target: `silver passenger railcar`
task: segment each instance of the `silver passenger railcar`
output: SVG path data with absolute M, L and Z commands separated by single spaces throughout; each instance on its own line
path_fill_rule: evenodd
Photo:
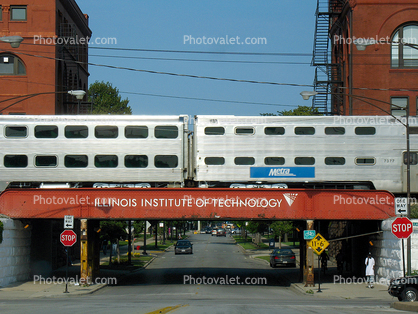
M 196 116 L 194 126 L 194 180 L 202 187 L 220 186 L 241 187 L 286 187 L 380 189 L 396 193 L 406 193 L 406 187 L 406 128 L 392 117 L 358 116 L 335 117 L 311 116 Z M 418 192 L 417 180 L 418 170 L 417 161 L 418 135 L 411 134 L 411 191 Z M 411 123 L 411 130 L 416 130 L 416 118 Z
M 11 116 L 0 116 L 0 191 L 8 187 L 49 187 L 53 186 L 86 187 L 128 186 L 137 187 L 160 186 L 182 186 L 187 176 L 186 170 L 189 162 L 188 157 L 188 116 L 132 116 L 128 115 L 44 116 Z

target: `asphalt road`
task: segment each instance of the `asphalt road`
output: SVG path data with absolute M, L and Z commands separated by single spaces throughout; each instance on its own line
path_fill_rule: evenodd
M 146 313 L 158 313 L 165 308 L 172 309 L 161 313 L 287 313 L 319 313 L 323 314 L 332 313 L 398 313 L 398 311 L 388 308 L 388 302 L 376 300 L 354 300 L 317 298 L 299 292 L 290 287 L 287 277 L 298 272 L 297 268 L 270 268 L 267 263 L 250 258 L 236 245 L 230 237 L 212 237 L 211 235 L 199 234 L 190 236 L 193 245 L 193 255 L 175 255 L 172 249 L 161 255 L 145 269 L 131 275 L 117 285 L 107 287 L 91 295 L 73 297 L 69 296 L 45 299 L 35 299 L 15 301 L 3 300 L 0 294 L 0 313 L 26 314 L 51 313 L 69 314 L 80 313 L 98 314 L 103 313 L 119 313 L 123 312 L 135 314 Z

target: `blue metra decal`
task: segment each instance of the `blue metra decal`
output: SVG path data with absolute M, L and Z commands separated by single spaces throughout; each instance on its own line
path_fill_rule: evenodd
M 250 167 L 250 177 L 253 178 L 315 178 L 315 167 Z

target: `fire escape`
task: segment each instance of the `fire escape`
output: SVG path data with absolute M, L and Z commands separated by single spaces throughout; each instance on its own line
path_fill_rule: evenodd
M 317 0 L 316 23 L 314 42 L 313 56 L 311 65 L 317 68 L 315 70 L 314 88 L 318 93 L 313 99 L 312 107 L 317 110 L 319 114 L 328 115 L 337 114 L 333 108 L 341 108 L 340 104 L 335 104 L 344 100 L 340 97 L 334 97 L 330 94 L 342 85 L 342 74 L 341 65 L 333 62 L 331 53 L 330 32 L 333 23 L 341 13 L 345 0 Z

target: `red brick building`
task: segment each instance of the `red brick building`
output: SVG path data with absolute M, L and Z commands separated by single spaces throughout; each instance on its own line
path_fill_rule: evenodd
M 83 14 L 74 0 L 0 0 L 0 37 L 9 36 L 20 36 L 24 39 L 19 48 L 11 48 L 10 44 L 0 41 L 0 108 L 1 114 L 70 114 L 83 113 L 83 108 L 78 108 L 78 103 L 74 97 L 66 94 L 68 90 L 80 89 L 87 91 L 88 87 L 88 45 L 86 39 L 91 37 L 91 31 L 88 25 L 88 16 Z M 33 94 L 41 94 L 34 97 Z
M 386 115 L 385 111 L 397 115 L 404 115 L 406 106 L 409 105 L 411 115 L 417 115 L 418 91 L 418 2 L 414 0 L 318 0 L 318 5 L 313 64 L 318 68 L 315 83 L 317 91 L 327 95 L 318 95 L 314 101 L 314 106 L 324 113 L 329 114 L 356 115 Z M 374 43 L 361 52 L 353 42 L 368 38 L 367 43 Z M 368 97 L 372 99 L 361 98 L 353 96 L 344 96 L 344 94 Z

